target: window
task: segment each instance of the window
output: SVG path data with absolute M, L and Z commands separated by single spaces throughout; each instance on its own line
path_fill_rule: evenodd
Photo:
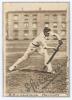
M 49 27 L 49 22 L 45 22 L 44 25 L 44 27 Z
M 61 25 L 61 29 L 64 30 L 66 27 L 66 23 L 62 23 Z
M 31 16 L 36 17 L 37 17 L 37 14 L 34 14 Z
M 50 15 L 46 14 L 45 14 L 46 17 Z
M 37 23 L 35 22 L 33 22 L 32 25 L 33 28 L 37 28 Z
M 53 30 L 54 33 L 58 33 L 58 30 Z
M 33 14 L 35 15 L 32 15 L 33 22 L 36 22 L 37 20 L 37 14 Z
M 28 21 L 28 18 L 25 18 L 25 21 Z
M 29 30 L 24 30 L 24 36 L 27 36 L 29 32 Z
M 45 14 L 45 19 L 49 20 L 49 15 L 47 14 Z
M 32 16 L 34 18 L 32 19 L 37 18 L 37 14 L 33 14 Z
M 25 22 L 28 21 L 29 17 L 29 15 L 27 14 L 24 15 L 24 20 Z
M 61 17 L 62 22 L 65 22 L 66 20 L 66 14 L 62 14 Z
M 57 14 L 54 14 L 53 17 L 53 22 L 57 22 Z
M 53 23 L 53 28 L 57 28 L 58 24 L 57 26 L 57 23 Z
M 45 14 L 44 17 L 45 22 L 49 22 L 49 15 L 47 14 Z
M 29 27 L 29 23 L 28 22 L 24 22 L 24 28 L 28 28 Z
M 14 20 L 17 21 L 18 19 L 18 15 L 14 15 Z
M 33 36 L 34 37 L 38 36 L 37 35 L 37 30 L 32 30 Z
M 18 23 L 14 23 L 14 29 L 17 29 L 18 27 Z
M 27 14 L 25 14 L 24 17 L 29 17 L 29 15 Z
M 16 41 L 18 38 L 18 30 L 14 29 L 16 30 L 13 30 L 13 37 Z
M 19 30 L 15 29 L 12 31 L 18 33 L 18 31 Z
M 33 18 L 33 21 L 37 21 L 37 18 Z

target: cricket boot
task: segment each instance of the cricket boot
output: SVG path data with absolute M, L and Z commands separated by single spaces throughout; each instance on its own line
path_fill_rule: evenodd
M 49 66 L 45 65 L 43 69 L 45 71 L 49 73 L 55 74 L 55 70 L 54 72 L 51 67 L 49 69 Z
M 9 71 L 13 71 L 16 70 L 16 66 L 10 66 L 9 69 Z

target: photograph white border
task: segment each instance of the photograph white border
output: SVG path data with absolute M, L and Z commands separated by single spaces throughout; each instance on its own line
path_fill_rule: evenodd
M 3 33 L 3 29 L 2 31 L 3 27 L 3 15 L 2 17 L 3 13 L 2 15 L 3 10 L 2 6 L 3 2 L 70 2 L 70 44 L 72 43 L 72 33 L 71 35 L 72 31 L 72 28 L 71 30 L 72 26 L 72 18 L 71 20 L 72 16 L 72 11 L 71 13 L 72 9 L 72 0 L 1 0 L 0 3 L 0 100 L 12 100 L 12 99 L 16 100 L 20 99 L 27 100 L 37 99 L 36 100 L 40 99 L 38 100 L 42 99 L 40 100 L 45 99 L 49 99 L 53 100 L 56 99 L 54 100 L 59 99 L 63 99 L 61 100 L 65 99 L 68 100 L 72 99 L 72 94 L 71 96 L 72 92 L 72 85 L 71 87 L 72 81 L 72 68 L 71 67 L 72 63 L 71 65 L 72 59 L 72 51 L 71 53 L 72 49 L 72 45 L 70 45 L 70 92 L 70 97 L 3 97 L 3 50 L 2 52 L 3 48 L 3 35 L 2 37 Z

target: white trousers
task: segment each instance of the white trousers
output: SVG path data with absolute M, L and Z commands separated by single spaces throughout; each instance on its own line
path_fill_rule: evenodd
M 52 70 L 51 61 L 48 65 L 47 62 L 49 59 L 50 58 L 48 54 L 47 49 L 45 49 L 41 46 L 37 47 L 35 46 L 31 43 L 28 48 L 26 52 L 25 52 L 23 56 L 16 61 L 13 66 L 16 66 L 23 61 L 27 60 L 30 56 L 32 53 L 33 55 L 33 52 L 37 51 L 39 54 L 44 56 L 44 63 L 47 67 L 49 72 L 53 71 Z

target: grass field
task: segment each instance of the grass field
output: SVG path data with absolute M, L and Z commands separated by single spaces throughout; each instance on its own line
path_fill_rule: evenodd
M 31 56 L 31 60 L 30 58 L 27 62 L 23 62 L 17 66 L 17 70 L 13 71 L 14 72 L 9 72 L 8 69 L 17 59 L 23 55 L 22 53 L 16 53 L 16 48 L 15 51 L 12 51 L 12 48 L 11 51 L 8 51 L 7 50 L 6 59 L 6 95 L 13 96 L 24 96 L 24 94 L 35 93 L 45 93 L 50 94 L 51 97 L 51 94 L 55 94 L 55 96 L 59 96 L 56 94 L 61 94 L 67 96 L 68 96 L 68 91 L 69 93 L 68 86 L 68 70 L 70 69 L 67 69 L 67 60 L 66 56 L 58 58 L 59 59 L 55 58 L 52 60 L 52 64 L 53 70 L 57 71 L 56 72 L 55 74 L 47 73 L 43 73 L 39 71 L 44 70 L 43 69 L 44 63 L 43 64 L 44 60 L 43 57 L 35 53 Z M 8 44 L 9 45 L 7 49 L 8 50 L 10 49 L 10 46 L 14 45 L 11 43 L 10 45 Z M 13 44 L 16 46 L 18 45 Z M 17 50 L 19 50 L 18 48 Z M 37 69 L 38 71 L 36 71 Z M 26 69 L 28 70 L 25 70 Z

